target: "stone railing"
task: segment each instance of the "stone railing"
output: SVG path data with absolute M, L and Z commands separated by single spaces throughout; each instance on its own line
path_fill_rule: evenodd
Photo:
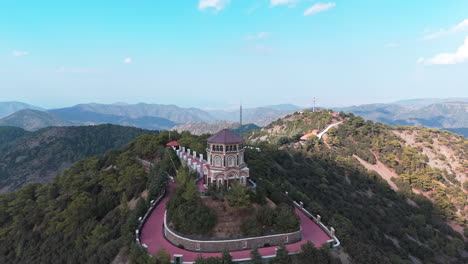
M 329 228 L 322 223 L 321 221 L 321 217 L 320 215 L 314 216 L 308 211 L 305 209 L 302 202 L 299 202 L 293 201 L 293 205 L 308 217 L 318 225 L 323 231 L 329 235 L 332 239 L 331 239 L 327 241 L 330 245 L 331 248 L 336 248 L 340 247 L 341 244 L 335 234 L 335 229 L 332 227 Z
M 167 220 L 166 213 L 165 211 L 164 220 L 164 234 L 166 239 L 174 245 L 185 250 L 201 252 L 220 252 L 226 249 L 232 251 L 236 251 L 255 248 L 259 248 L 267 246 L 275 246 L 283 244 L 288 244 L 297 242 L 302 239 L 302 232 L 299 230 L 294 232 L 255 237 L 250 237 L 235 239 L 212 239 L 208 240 L 196 239 L 192 239 L 176 232 L 167 225 Z

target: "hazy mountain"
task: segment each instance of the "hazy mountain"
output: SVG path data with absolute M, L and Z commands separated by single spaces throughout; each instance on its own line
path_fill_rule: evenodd
M 231 123 L 224 121 L 225 122 L 208 123 L 192 122 L 188 122 L 184 124 L 176 126 L 171 129 L 179 132 L 188 131 L 195 135 L 210 134 L 214 134 L 219 131 L 223 129 L 227 128 L 238 134 L 242 133 L 246 133 L 251 130 L 261 128 L 254 124 L 250 124 L 242 125 L 242 130 L 239 123 Z
M 341 108 L 335 108 L 335 110 L 342 111 L 347 113 L 351 112 L 356 115 L 375 121 L 386 123 L 393 125 L 402 125 L 423 126 L 435 128 L 464 128 L 468 127 L 468 102 L 461 101 L 457 102 L 448 102 L 433 104 L 421 107 L 415 107 L 415 105 L 406 106 L 405 104 L 373 104 L 356 106 Z M 418 102 L 422 104 L 421 102 L 429 102 L 421 99 L 420 101 L 415 99 L 411 102 Z
M 295 111 L 303 109 L 304 108 L 296 105 L 290 104 L 279 104 L 277 105 L 273 105 L 265 106 L 265 108 L 276 109 L 274 110 L 283 111 Z
M 447 130 L 453 133 L 457 134 L 462 135 L 466 138 L 468 138 L 468 128 L 448 128 L 444 130 Z
M 107 114 L 103 114 L 76 109 L 71 111 L 67 109 L 60 109 L 49 111 L 41 111 L 37 110 L 23 109 L 15 113 L 0 120 L 0 126 L 12 126 L 22 128 L 29 131 L 34 131 L 42 128 L 54 126 L 68 126 L 108 124 L 112 124 L 142 128 L 146 129 L 157 130 L 169 129 L 178 124 L 178 123 L 159 117 L 145 116 L 133 118 L 124 116 L 111 115 Z
M 44 110 L 39 107 L 19 102 L 0 102 L 0 118 L 2 118 L 14 113 L 20 110 L 25 109 L 42 110 Z
M 294 105 L 286 104 L 280 105 L 274 105 L 261 107 L 247 108 L 243 108 L 243 123 L 251 123 L 255 124 L 259 126 L 263 126 L 268 124 L 286 115 L 294 112 L 301 109 L 300 107 Z M 218 120 L 224 120 L 230 122 L 239 122 L 240 118 L 240 109 L 234 110 L 208 110 L 207 112 Z
M 67 108 L 59 109 L 51 110 L 50 112 L 56 115 L 65 120 L 84 125 L 88 125 L 103 124 L 107 123 L 127 126 L 131 126 L 141 128 L 155 130 L 166 130 L 178 124 L 178 123 L 172 121 L 164 118 L 151 116 L 132 117 L 117 115 L 105 114 L 83 110 L 79 108 L 75 108 L 71 109 Z
M 14 190 L 29 182 L 48 183 L 63 170 L 68 167 L 76 161 L 83 158 L 102 154 L 106 152 L 110 149 L 120 148 L 126 145 L 130 141 L 143 134 L 153 134 L 157 132 L 135 128 L 112 125 L 102 125 L 98 126 L 66 127 L 53 127 L 45 128 L 35 132 L 28 132 L 19 128 L 9 127 L 0 127 L 0 193 Z
M 10 126 L 19 127 L 29 131 L 37 130 L 45 127 L 56 126 L 69 126 L 74 125 L 74 123 L 66 120 L 61 119 L 60 117 L 52 113 L 36 110 L 27 109 L 23 109 L 8 116 L 0 119 L 0 126 Z
M 115 116 L 121 116 L 134 119 L 144 117 L 157 117 L 166 119 L 176 123 L 185 123 L 190 121 L 201 122 L 212 122 L 216 120 L 211 115 L 204 111 L 196 108 L 184 108 L 173 105 L 151 104 L 140 103 L 138 104 L 98 104 L 93 103 L 89 104 L 81 104 L 71 107 L 49 110 L 53 113 L 58 113 L 62 116 L 68 117 L 70 116 L 77 117 L 77 113 L 85 113 L 90 112 Z
M 391 104 L 395 104 L 407 107 L 416 108 L 420 108 L 431 105 L 432 104 L 438 104 L 450 102 L 468 102 L 468 98 L 422 98 L 418 99 L 413 99 L 403 100 L 397 101 Z
M 446 103 L 434 104 L 403 114 L 398 115 L 398 119 L 395 120 L 396 123 L 402 122 L 406 122 L 412 125 L 416 125 L 423 126 L 439 128 L 455 128 L 468 127 L 468 102 L 448 102 Z

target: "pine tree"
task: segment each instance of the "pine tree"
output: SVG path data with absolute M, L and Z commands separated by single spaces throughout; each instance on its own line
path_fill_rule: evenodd
M 232 257 L 227 249 L 225 249 L 222 254 L 222 264 L 232 264 L 234 263 L 232 259 Z
M 251 263 L 254 264 L 262 264 L 262 258 L 257 248 L 255 248 L 251 251 L 250 255 L 251 259 Z
M 282 244 L 277 250 L 276 258 L 275 259 L 275 263 L 280 264 L 289 264 L 290 260 L 289 256 L 289 252 L 286 248 L 284 244 Z
M 127 214 L 128 212 L 128 199 L 126 193 L 124 192 L 121 198 L 120 205 L 120 212 L 121 216 L 123 216 Z
M 235 208 L 240 209 L 244 209 L 249 207 L 250 205 L 250 196 L 248 192 L 248 188 L 244 186 L 238 182 L 234 182 L 231 186 L 231 189 L 228 194 L 228 198 L 229 204 Z

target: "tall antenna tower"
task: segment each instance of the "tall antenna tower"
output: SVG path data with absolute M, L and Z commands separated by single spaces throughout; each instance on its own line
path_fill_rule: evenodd
M 316 100 L 315 96 L 313 99 L 313 112 L 315 112 Z

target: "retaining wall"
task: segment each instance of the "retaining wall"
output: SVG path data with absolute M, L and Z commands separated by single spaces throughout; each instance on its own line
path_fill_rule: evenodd
M 220 252 L 226 249 L 230 251 L 236 251 L 255 248 L 259 248 L 267 246 L 277 246 L 277 245 L 294 243 L 300 241 L 302 237 L 301 230 L 295 232 L 248 238 L 220 240 L 198 240 L 187 238 L 168 227 L 166 220 L 166 214 L 165 212 L 164 225 L 164 234 L 166 239 L 173 244 L 186 250 L 202 252 Z

